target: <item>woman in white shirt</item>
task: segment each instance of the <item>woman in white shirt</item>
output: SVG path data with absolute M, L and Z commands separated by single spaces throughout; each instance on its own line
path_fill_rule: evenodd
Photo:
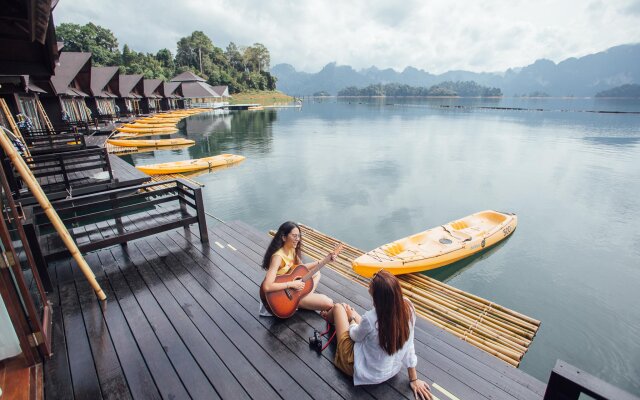
M 347 304 L 336 304 L 325 316 L 334 324 L 338 340 L 334 365 L 345 373 L 353 377 L 354 385 L 377 384 L 385 381 L 396 375 L 403 367 L 407 368 L 410 385 L 416 399 L 432 399 L 428 384 L 417 377 L 416 367 L 417 363 L 414 346 L 415 311 L 411 302 L 403 297 L 398 279 L 387 271 L 382 270 L 373 276 L 369 288 L 369 293 L 373 300 L 374 308 L 361 316 Z

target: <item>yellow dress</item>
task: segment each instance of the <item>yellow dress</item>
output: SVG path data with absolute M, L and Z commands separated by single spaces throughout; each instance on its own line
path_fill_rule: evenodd
M 284 248 L 281 248 L 273 254 L 272 257 L 276 255 L 280 256 L 281 260 L 281 263 L 277 271 L 277 275 L 282 275 L 287 273 L 291 271 L 295 265 L 296 255 L 295 248 L 288 253 L 285 252 Z M 260 300 L 259 309 L 259 316 L 273 316 L 266 308 Z
M 288 273 L 295 265 L 295 260 L 296 256 L 295 252 L 295 248 L 288 253 L 285 252 L 284 248 L 280 248 L 279 250 L 272 255 L 272 257 L 276 255 L 280 256 L 281 260 L 281 263 L 277 271 L 277 275 L 282 275 Z

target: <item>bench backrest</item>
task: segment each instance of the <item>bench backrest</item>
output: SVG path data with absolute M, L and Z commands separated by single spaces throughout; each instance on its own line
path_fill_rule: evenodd
M 51 154 L 38 155 L 26 158 L 25 162 L 32 172 L 44 192 L 54 198 L 59 197 L 54 194 L 61 192 L 69 193 L 76 189 L 113 182 L 114 178 L 109 159 L 107 150 L 103 148 L 95 148 Z M 20 175 L 14 168 L 10 167 L 10 163 L 5 158 L 5 171 L 13 171 L 8 178 L 16 200 L 26 195 L 20 191 L 26 186 Z M 31 197 L 30 192 L 25 197 Z

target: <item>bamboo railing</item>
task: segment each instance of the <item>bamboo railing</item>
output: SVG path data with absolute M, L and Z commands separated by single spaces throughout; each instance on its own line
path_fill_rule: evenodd
M 404 295 L 411 299 L 419 315 L 440 328 L 516 367 L 528 349 L 540 325 L 540 321 L 504 307 L 421 274 L 398 275 Z M 304 241 L 303 251 L 311 258 L 320 259 L 335 248 L 340 241 L 301 224 L 302 234 Z M 351 268 L 351 262 L 365 252 L 347 244 L 343 244 L 344 246 L 336 261 L 327 266 L 351 280 L 367 287 L 370 280 L 357 275 Z

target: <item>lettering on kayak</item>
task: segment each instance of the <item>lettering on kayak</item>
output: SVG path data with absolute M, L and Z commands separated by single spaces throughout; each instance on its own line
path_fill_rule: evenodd
M 511 227 L 513 226 L 509 225 L 502 229 L 503 233 L 504 237 L 505 237 L 511 233 L 513 228 Z

